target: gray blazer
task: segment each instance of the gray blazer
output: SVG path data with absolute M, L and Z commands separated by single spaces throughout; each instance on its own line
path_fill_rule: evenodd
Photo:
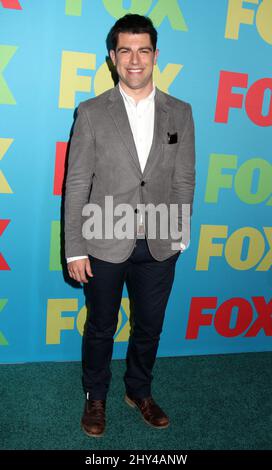
M 181 229 L 181 204 L 191 204 L 192 208 L 195 184 L 195 149 L 194 124 L 191 105 L 179 99 L 172 97 L 156 88 L 155 99 L 155 116 L 153 141 L 146 165 L 142 174 L 133 137 L 122 96 L 118 85 L 98 96 L 80 103 L 73 131 L 69 154 L 65 196 L 65 256 L 70 257 L 90 254 L 100 259 L 115 263 L 124 261 L 129 257 L 135 245 L 137 213 L 135 213 L 135 230 L 132 238 L 119 239 L 115 236 L 111 239 L 106 238 L 103 231 L 102 239 L 87 239 L 83 237 L 82 227 L 87 218 L 82 215 L 82 209 L 88 202 L 97 204 L 102 210 L 103 227 L 105 212 L 105 196 L 113 195 L 113 208 L 122 203 L 130 204 L 133 209 L 139 204 L 163 204 L 169 205 L 175 203 L 179 205 L 179 229 Z M 170 235 L 163 239 L 159 235 L 160 227 L 157 223 L 156 236 L 147 240 L 150 251 L 154 258 L 161 261 L 175 254 L 177 250 L 173 251 L 171 242 L 177 242 Z M 148 237 L 148 218 L 146 213 L 146 232 Z M 122 218 L 115 216 L 115 220 Z

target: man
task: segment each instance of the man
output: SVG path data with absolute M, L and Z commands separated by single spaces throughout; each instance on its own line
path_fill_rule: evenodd
M 79 282 L 85 283 L 87 300 L 90 305 L 90 313 L 87 319 L 83 339 L 83 386 L 86 398 L 81 424 L 87 436 L 101 437 L 105 429 L 106 398 L 111 378 L 110 364 L 123 287 L 126 281 L 131 304 L 132 331 L 130 335 L 126 359 L 127 367 L 124 379 L 126 392 L 125 401 L 130 406 L 139 409 L 146 423 L 159 429 L 169 426 L 169 418 L 155 402 L 151 393 L 152 370 L 155 362 L 165 311 L 172 286 L 176 262 L 181 251 L 180 244 L 173 245 L 174 240 L 171 234 L 161 238 L 157 224 L 153 236 L 149 234 L 148 210 L 142 210 L 142 205 L 178 205 L 178 227 L 181 228 L 181 205 L 186 204 L 192 206 L 195 182 L 194 128 L 191 105 L 162 92 L 153 85 L 153 71 L 159 52 L 156 47 L 157 33 L 149 18 L 131 13 L 118 20 L 112 28 L 108 36 L 110 57 L 119 77 L 118 85 L 97 97 L 80 103 L 71 142 L 66 186 L 65 207 L 65 243 L 69 275 Z M 117 229 L 111 236 L 88 237 L 82 210 L 85 205 L 84 215 L 90 215 L 87 204 L 98 205 L 107 225 L 110 217 L 106 201 L 107 196 L 112 196 L 113 209 L 125 204 L 131 208 L 135 225 L 132 236 L 121 237 Z M 161 220 L 165 227 L 169 221 L 168 215 Z

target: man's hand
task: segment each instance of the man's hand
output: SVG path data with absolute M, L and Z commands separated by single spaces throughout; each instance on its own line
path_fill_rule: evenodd
M 93 272 L 92 274 L 89 258 L 84 258 L 86 259 L 81 259 L 69 262 L 67 265 L 70 277 L 79 282 L 88 283 L 88 280 L 86 276 L 86 272 L 90 277 L 93 277 Z

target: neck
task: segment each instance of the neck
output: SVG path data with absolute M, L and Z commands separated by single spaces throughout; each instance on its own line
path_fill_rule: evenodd
M 153 88 L 153 82 L 148 83 L 144 88 L 134 89 L 131 88 L 127 86 L 124 82 L 120 81 L 120 85 L 126 94 L 133 98 L 137 104 L 140 100 L 141 100 L 147 97 L 152 92 Z

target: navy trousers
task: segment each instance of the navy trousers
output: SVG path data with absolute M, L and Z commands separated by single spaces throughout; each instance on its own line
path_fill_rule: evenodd
M 106 399 L 111 379 L 111 362 L 114 342 L 113 338 L 116 331 L 124 283 L 126 283 L 130 300 L 131 322 L 131 327 L 126 360 L 126 371 L 124 377 L 126 391 L 130 397 L 143 398 L 151 395 L 152 370 L 155 362 L 167 304 L 173 283 L 176 263 L 180 253 L 175 254 L 164 261 L 157 261 L 150 255 L 146 239 L 137 239 L 135 248 L 130 256 L 126 261 L 119 263 L 112 263 L 101 260 L 89 255 L 93 276 L 86 286 L 86 297 L 89 308 L 83 336 L 82 348 L 83 388 L 85 393 L 89 392 L 90 399 Z

